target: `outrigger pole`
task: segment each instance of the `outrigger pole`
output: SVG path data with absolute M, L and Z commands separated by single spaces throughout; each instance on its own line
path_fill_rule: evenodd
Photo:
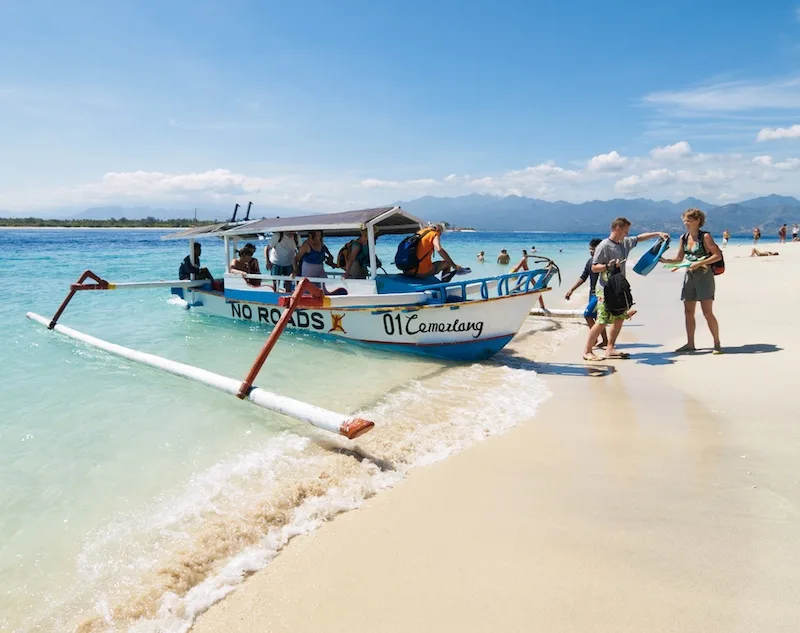
M 202 285 L 204 281 L 158 282 L 133 282 L 122 284 L 114 284 L 102 279 L 90 271 L 85 271 L 77 283 L 72 285 L 69 293 L 51 320 L 30 311 L 26 314 L 28 318 L 64 335 L 115 355 L 159 369 L 206 385 L 247 400 L 264 408 L 305 421 L 319 428 L 352 439 L 359 437 L 374 427 L 374 422 L 360 418 L 349 417 L 306 403 L 260 389 L 252 384 L 275 343 L 287 324 L 292 313 L 297 307 L 322 304 L 324 293 L 307 279 L 301 281 L 291 297 L 281 299 L 281 305 L 287 307 L 262 349 L 244 382 L 227 377 L 196 367 L 105 341 L 57 323 L 58 319 L 75 293 L 80 290 L 110 290 L 118 288 L 151 288 L 169 285 L 187 287 Z M 87 277 L 95 280 L 95 284 L 83 284 Z

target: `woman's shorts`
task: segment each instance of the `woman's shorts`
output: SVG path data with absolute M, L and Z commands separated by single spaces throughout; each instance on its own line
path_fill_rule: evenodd
M 699 301 L 714 300 L 715 296 L 715 278 L 712 270 L 709 268 L 704 270 L 688 271 L 685 276 L 681 294 L 681 300 L 686 301 Z

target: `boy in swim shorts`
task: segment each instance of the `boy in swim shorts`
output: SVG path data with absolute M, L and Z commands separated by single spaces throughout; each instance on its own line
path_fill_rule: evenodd
M 589 248 L 590 256 L 579 278 L 566 294 L 565 297 L 569 301 L 575 290 L 589 279 L 590 285 L 589 299 L 583 314 L 585 320 L 590 329 L 593 327 L 597 318 L 597 310 L 598 300 L 596 294 L 596 285 L 600 274 L 592 271 L 592 264 L 595 250 L 602 240 L 597 237 L 589 241 Z M 605 327 L 600 334 L 600 338 L 599 347 L 605 347 L 609 344 Z

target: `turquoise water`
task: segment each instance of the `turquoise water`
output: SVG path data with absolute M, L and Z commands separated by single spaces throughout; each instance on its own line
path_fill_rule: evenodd
M 290 537 L 316 528 L 321 522 L 399 480 L 408 468 L 435 461 L 529 417 L 548 392 L 536 374 L 503 354 L 483 364 L 459 365 L 394 355 L 295 334 L 286 334 L 275 348 L 256 384 L 340 412 L 356 412 L 377 422 L 376 430 L 353 444 L 185 380 L 119 359 L 61 337 L 23 318 L 28 309 L 50 317 L 70 286 L 87 267 L 112 282 L 174 279 L 187 245 L 160 239 L 160 231 L 54 230 L 0 230 L 0 261 L 8 282 L 0 308 L 0 403 L 0 631 L 82 630 L 185 631 L 198 613 L 230 591 L 248 572 L 265 567 Z M 266 337 L 265 329 L 192 314 L 173 304 L 167 290 L 79 292 L 60 322 L 95 336 L 234 377 L 243 377 Z M 497 274 L 511 268 L 493 263 L 500 249 L 507 248 L 516 264 L 521 249 L 533 246 L 562 265 L 565 286 L 547 297 L 549 307 L 564 306 L 560 298 L 582 268 L 589 236 L 522 233 L 449 233 L 442 241 L 457 263 L 473 268 L 472 277 Z M 202 262 L 218 275 L 223 267 L 221 251 L 207 241 Z M 381 238 L 377 254 L 390 263 L 397 239 Z M 487 252 L 487 264 L 475 262 L 479 249 Z M 342 241 L 328 243 L 334 254 Z

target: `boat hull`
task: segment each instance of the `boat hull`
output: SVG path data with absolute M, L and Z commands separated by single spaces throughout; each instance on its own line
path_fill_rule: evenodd
M 480 300 L 420 306 L 328 307 L 299 309 L 292 315 L 287 328 L 324 337 L 391 351 L 415 354 L 451 360 L 473 361 L 488 358 L 504 347 L 519 330 L 536 299 L 538 291 Z M 199 313 L 272 327 L 277 323 L 285 309 L 275 304 L 233 300 L 220 293 L 191 289 L 185 298 L 189 307 Z

